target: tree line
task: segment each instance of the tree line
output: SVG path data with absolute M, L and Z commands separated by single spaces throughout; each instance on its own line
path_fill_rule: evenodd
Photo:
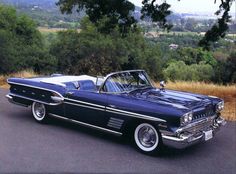
M 132 69 L 145 69 L 154 80 L 170 79 L 168 80 L 183 80 L 210 81 L 222 83 L 231 83 L 236 82 L 236 56 L 235 47 L 230 49 L 231 51 L 226 54 L 224 48 L 222 51 L 222 45 L 213 51 L 204 50 L 196 45 L 196 47 L 186 46 L 181 47 L 175 50 L 169 50 L 168 38 L 159 37 L 159 40 L 152 40 L 144 38 L 142 30 L 137 26 L 133 29 L 123 29 L 127 30 L 125 34 L 121 31 L 122 27 L 118 24 L 109 29 L 109 34 L 100 31 L 106 28 L 108 18 L 105 17 L 93 23 L 87 16 L 81 22 L 81 27 L 82 31 L 78 33 L 76 30 L 70 30 L 59 32 L 51 39 L 49 44 L 45 44 L 45 39 L 37 29 L 35 22 L 30 18 L 24 15 L 18 14 L 13 7 L 0 6 L 0 74 L 6 74 L 26 69 L 32 69 L 37 72 L 43 74 L 48 74 L 57 72 L 67 74 L 79 74 L 104 75 L 113 71 Z

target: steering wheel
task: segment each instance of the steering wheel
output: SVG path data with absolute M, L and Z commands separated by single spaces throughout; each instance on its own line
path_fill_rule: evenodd
M 131 86 L 133 82 L 137 81 L 135 80 L 133 80 L 127 84 L 127 88 Z

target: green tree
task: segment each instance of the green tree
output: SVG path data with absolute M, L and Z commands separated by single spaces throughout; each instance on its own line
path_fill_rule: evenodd
M 159 50 L 157 50 L 155 46 L 152 46 L 146 42 L 142 35 L 139 31 L 135 32 L 131 32 L 127 33 L 126 37 L 121 37 L 121 33 L 119 31 L 119 26 L 115 27 L 110 35 L 103 34 L 97 31 L 97 28 L 88 18 L 84 18 L 81 23 L 82 30 L 79 34 L 77 31 L 65 31 L 58 33 L 58 36 L 54 42 L 51 47 L 51 54 L 58 58 L 58 71 L 66 73 L 79 74 L 89 74 L 94 75 L 99 74 L 104 75 L 113 71 L 131 69 L 146 69 L 152 77 L 157 78 L 163 77 L 162 74 L 161 61 L 159 56 Z M 101 26 L 105 24 L 101 22 L 97 24 Z
M 40 33 L 37 29 L 35 24 L 33 20 L 24 15 L 20 15 L 16 14 L 16 10 L 12 7 L 0 6 L 0 66 L 0 73 L 5 73 L 15 72 L 24 69 L 28 68 L 33 69 L 38 72 L 42 72 L 42 71 L 46 72 L 52 70 L 55 63 L 56 59 L 49 55 L 46 49 L 43 44 L 42 37 Z
M 214 66 L 218 63 L 217 62 L 214 58 L 211 52 L 202 50 L 201 48 L 184 47 L 178 50 L 177 49 L 177 54 L 173 55 L 176 57 L 174 57 L 175 59 L 184 61 L 187 65 L 196 64 L 198 64 L 203 61 L 206 63 L 212 65 L 210 66 Z
M 134 5 L 127 0 L 60 0 L 57 4 L 60 8 L 63 13 L 72 13 L 74 7 L 79 11 L 85 10 L 90 19 L 93 23 L 97 24 L 97 22 L 105 17 L 106 19 L 106 27 L 100 32 L 106 33 L 110 33 L 111 29 L 112 31 L 116 25 L 119 25 L 121 32 L 127 33 L 132 26 L 135 26 L 136 22 L 131 14 L 134 10 Z M 221 38 L 224 37 L 228 29 L 228 23 L 231 17 L 229 13 L 231 5 L 234 0 L 221 0 L 221 5 L 220 3 L 219 9 L 216 13 L 216 15 L 223 14 L 218 20 L 216 24 L 208 31 L 206 33 L 199 43 L 199 45 L 205 49 L 209 50 L 211 43 L 215 42 Z M 169 30 L 173 26 L 168 23 L 166 18 L 171 14 L 170 7 L 172 6 L 165 1 L 158 3 L 157 0 L 143 0 L 142 3 L 143 5 L 141 11 L 143 19 L 148 18 L 152 20 L 153 22 L 157 22 L 159 27 Z
M 232 52 L 229 57 L 227 61 L 228 65 L 227 64 L 227 69 L 229 72 L 229 78 L 230 82 L 235 83 L 236 83 L 236 52 Z
M 76 1 L 66 0 L 59 0 L 57 4 L 60 8 L 63 14 L 64 13 L 72 13 L 74 7 L 76 7 L 78 12 L 79 11 L 85 10 L 91 22 L 95 23 L 97 25 L 100 20 L 104 20 L 104 16 L 105 18 L 106 27 L 101 29 L 100 27 L 100 32 L 106 33 L 110 33 L 118 24 L 120 28 L 120 29 L 123 33 L 127 33 L 127 32 L 132 25 L 136 22 L 134 18 L 130 12 L 134 11 L 135 7 L 132 3 L 126 0 L 80 0 Z

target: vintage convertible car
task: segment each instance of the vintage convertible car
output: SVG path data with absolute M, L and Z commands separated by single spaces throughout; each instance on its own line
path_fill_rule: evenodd
M 49 116 L 55 117 L 118 135 L 130 134 L 134 142 L 138 149 L 145 153 L 151 153 L 158 152 L 163 144 L 169 146 L 177 148 L 184 148 L 193 144 L 211 139 L 219 128 L 226 123 L 220 113 L 224 106 L 224 101 L 216 97 L 164 89 L 163 83 L 160 89 L 154 87 L 151 82 L 148 76 L 144 70 L 131 70 L 129 71 L 122 71 L 109 74 L 105 77 L 94 77 L 86 75 L 74 76 L 68 76 L 57 74 L 47 77 L 25 78 L 9 78 L 8 82 L 10 85 L 10 93 L 6 96 L 10 102 L 24 106 L 31 106 L 32 110 L 33 116 L 37 122 L 45 122 Z

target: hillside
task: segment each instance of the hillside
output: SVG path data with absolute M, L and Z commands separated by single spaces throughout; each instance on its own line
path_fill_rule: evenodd
M 55 3 L 59 0 L 0 0 L 0 3 L 9 4 L 9 5 L 18 6 L 37 6 L 35 5 L 40 6 L 46 8 L 50 8 L 55 7 Z
M 61 14 L 61 13 L 59 9 L 56 5 L 57 0 L 0 0 L 0 4 L 9 5 L 10 5 L 16 8 L 19 13 L 22 13 L 27 15 L 34 19 L 38 26 L 42 26 L 52 28 L 78 28 L 80 19 L 86 14 L 82 13 L 81 12 L 78 16 L 78 13 L 69 14 Z

